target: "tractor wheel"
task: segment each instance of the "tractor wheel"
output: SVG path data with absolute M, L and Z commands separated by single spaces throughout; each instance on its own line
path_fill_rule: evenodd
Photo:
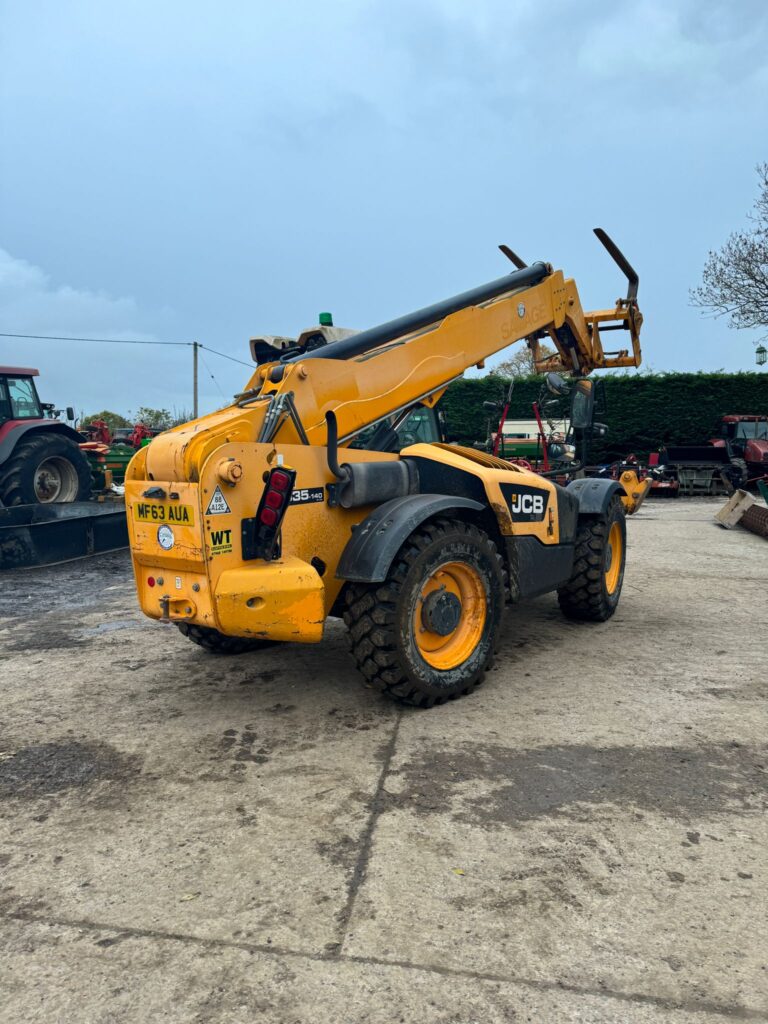
M 202 627 L 185 623 L 177 623 L 180 632 L 190 640 L 210 653 L 226 655 L 237 655 L 274 646 L 276 641 L 253 639 L 226 635 L 213 628 Z
M 746 487 L 747 482 L 749 475 L 747 463 L 743 458 L 735 457 L 731 457 L 729 469 L 730 470 L 726 471 L 734 487 L 738 489 Z
M 626 527 L 625 516 L 620 499 L 615 497 L 605 517 L 586 519 L 578 525 L 572 574 L 567 584 L 558 590 L 558 599 L 562 612 L 571 619 L 603 622 L 612 616 L 617 607 L 622 587 L 626 556 Z
M 64 436 L 51 432 L 35 432 L 19 440 L 12 454 L 0 469 L 0 498 L 6 506 L 57 503 L 89 500 L 92 485 L 91 469 L 87 458 L 75 442 Z
M 472 692 L 481 682 L 492 661 L 505 607 L 504 565 L 494 543 L 482 530 L 459 521 L 438 520 L 425 524 L 409 537 L 394 560 L 384 583 L 350 585 L 344 617 L 349 632 L 351 652 L 367 683 L 395 700 L 420 707 L 429 707 Z

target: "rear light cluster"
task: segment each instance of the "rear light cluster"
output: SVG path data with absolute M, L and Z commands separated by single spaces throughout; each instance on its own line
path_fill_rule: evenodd
M 291 500 L 296 474 L 296 470 L 280 467 L 269 472 L 261 501 L 254 519 L 246 519 L 242 521 L 243 558 L 273 558 L 278 534 L 284 515 Z
M 271 528 L 275 526 L 290 499 L 292 488 L 292 480 L 288 472 L 282 469 L 278 469 L 271 472 L 267 482 L 267 487 L 264 494 L 258 517 L 260 524 Z

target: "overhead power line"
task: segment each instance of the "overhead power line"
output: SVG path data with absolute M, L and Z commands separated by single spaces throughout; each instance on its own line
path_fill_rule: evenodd
M 201 343 L 198 343 L 200 348 L 204 349 L 206 351 L 239 364 L 247 367 L 252 370 L 254 369 L 254 364 L 244 361 L 232 356 L 214 349 Z
M 204 367 L 210 378 L 223 398 L 227 399 L 222 389 L 207 363 L 201 354 L 201 359 Z
M 210 353 L 253 370 L 253 364 L 237 358 L 196 341 L 168 341 L 153 339 L 135 339 L 42 335 L 17 332 L 0 332 L 0 337 L 20 339 L 94 343 L 124 345 L 151 345 L 156 346 L 191 347 L 193 351 L 193 402 L 194 416 L 197 417 L 198 407 L 198 353 L 203 349 Z M 220 385 L 206 365 L 206 369 L 213 382 L 222 394 Z
M 0 332 L 0 337 L 39 340 L 49 340 L 117 344 L 176 346 L 182 346 L 203 348 L 207 351 L 218 356 L 252 369 L 253 364 L 242 360 L 198 342 L 188 341 L 173 341 L 138 339 L 127 339 L 45 335 L 18 333 Z
M 30 339 L 103 343 L 118 344 L 188 346 L 193 346 L 194 342 L 152 340 L 138 339 L 124 339 L 64 336 L 58 336 L 0 332 L 0 337 Z

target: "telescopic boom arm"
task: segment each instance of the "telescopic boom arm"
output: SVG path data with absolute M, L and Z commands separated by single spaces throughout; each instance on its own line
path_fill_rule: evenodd
M 469 366 L 483 366 L 485 359 L 513 343 L 526 339 L 538 372 L 558 370 L 581 376 L 595 369 L 637 366 L 641 360 L 639 336 L 642 320 L 637 301 L 637 275 L 603 229 L 595 229 L 598 236 L 629 280 L 627 297 L 618 299 L 613 309 L 583 312 L 575 282 L 544 262 L 528 266 L 512 251 L 505 252 L 519 268 L 513 273 L 413 313 L 339 340 L 302 351 L 291 350 L 284 360 L 261 365 L 240 401 L 292 392 L 295 407 L 310 443 L 322 443 L 325 433 L 325 413 L 335 411 L 341 444 L 362 429 L 420 401 L 433 406 L 450 382 L 460 377 Z M 600 336 L 604 330 L 627 330 L 629 345 L 615 350 L 605 350 Z M 543 357 L 540 342 L 547 337 L 555 344 L 556 355 Z M 287 416 L 282 420 L 280 438 L 287 441 L 294 420 Z

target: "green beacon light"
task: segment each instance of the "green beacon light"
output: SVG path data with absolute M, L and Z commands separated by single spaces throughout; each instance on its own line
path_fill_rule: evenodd
M 321 312 L 319 315 L 319 326 L 326 326 L 330 327 L 333 326 L 333 318 L 332 313 L 328 312 Z

